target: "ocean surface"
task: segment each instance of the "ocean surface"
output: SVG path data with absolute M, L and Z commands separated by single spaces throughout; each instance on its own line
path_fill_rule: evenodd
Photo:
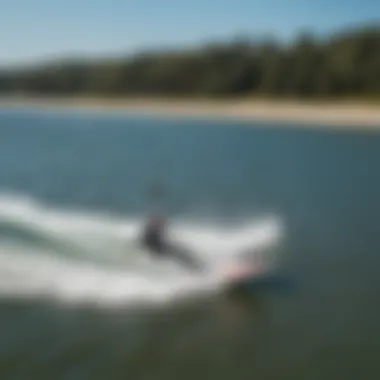
M 88 111 L 0 108 L 0 378 L 49 380 L 122 379 L 162 380 L 167 379 L 280 379 L 298 380 L 375 379 L 380 377 L 380 148 L 380 134 L 375 132 L 343 131 L 217 120 L 169 118 L 134 114 L 125 115 Z M 215 270 L 201 275 L 189 273 L 172 261 L 153 261 L 138 244 L 139 231 L 150 212 L 158 210 L 169 217 L 171 238 L 181 243 Z M 216 273 L 248 248 L 269 266 L 275 281 L 252 287 L 244 293 L 226 293 Z M 163 195 L 158 199 L 152 199 L 151 187 L 160 186 Z

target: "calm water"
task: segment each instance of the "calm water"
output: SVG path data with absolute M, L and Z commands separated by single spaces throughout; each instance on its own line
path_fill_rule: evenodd
M 276 128 L 241 123 L 79 113 L 2 109 L 0 115 L 0 376 L 5 379 L 289 379 L 359 379 L 380 377 L 380 325 L 379 226 L 380 212 L 380 135 L 375 133 L 333 132 Z M 146 191 L 156 181 L 165 184 L 166 194 L 161 206 L 171 217 L 176 236 L 214 264 L 248 244 L 269 253 L 277 259 L 278 269 L 292 285 L 257 289 L 244 296 L 228 296 L 212 291 L 207 280 L 189 278 L 177 268 L 159 267 L 142 261 L 134 242 L 143 218 L 152 206 Z

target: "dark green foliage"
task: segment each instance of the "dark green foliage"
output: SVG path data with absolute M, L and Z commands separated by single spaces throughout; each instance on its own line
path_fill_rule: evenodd
M 137 56 L 116 61 L 77 63 L 64 63 L 16 71 L 9 70 L 0 72 L 0 94 L 81 95 L 98 95 L 137 96 L 144 95 L 225 97 L 230 96 L 259 95 L 301 97 L 354 96 L 380 96 L 380 27 L 372 27 L 339 34 L 329 39 L 317 40 L 310 34 L 301 34 L 291 45 L 279 44 L 274 41 L 255 42 L 244 40 L 236 40 L 228 43 L 208 45 L 195 50 L 145 53 Z

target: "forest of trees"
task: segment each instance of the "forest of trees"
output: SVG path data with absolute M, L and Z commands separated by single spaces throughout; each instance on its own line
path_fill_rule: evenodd
M 225 43 L 209 44 L 195 49 L 142 53 L 123 59 L 57 62 L 26 69 L 9 69 L 0 71 L 0 95 L 40 95 L 143 96 L 202 96 L 211 97 L 260 95 L 258 96 L 327 97 L 353 96 L 358 97 L 380 97 L 380 27 L 372 27 L 346 31 L 323 39 L 317 39 L 311 34 L 300 35 L 291 43 L 279 43 L 274 40 L 264 40 L 236 39 Z

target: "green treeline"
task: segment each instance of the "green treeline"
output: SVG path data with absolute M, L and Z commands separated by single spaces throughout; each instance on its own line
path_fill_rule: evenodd
M 349 96 L 380 97 L 380 27 L 374 26 L 340 33 L 324 39 L 317 39 L 310 34 L 299 35 L 292 43 L 282 44 L 275 41 L 234 40 L 225 43 L 211 44 L 194 49 L 156 52 L 147 52 L 123 59 L 62 62 L 27 69 L 1 70 L 0 75 L 0 94 L 75 95 L 139 96 L 143 95 L 184 96 L 243 96 L 249 95 L 307 97 Z

